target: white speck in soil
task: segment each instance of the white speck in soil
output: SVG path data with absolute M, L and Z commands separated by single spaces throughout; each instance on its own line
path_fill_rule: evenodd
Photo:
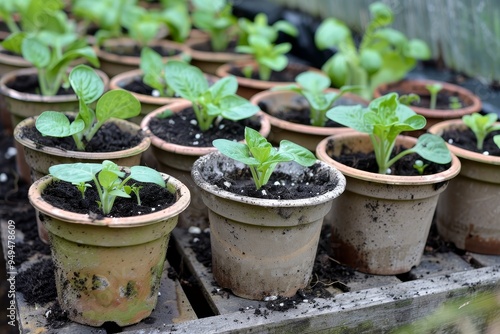
M 387 168 L 386 173 L 387 174 L 389 175 L 393 173 L 392 172 L 390 168 Z
M 489 156 L 489 152 L 488 151 L 484 151 L 482 154 L 486 156 Z
M 171 125 L 175 124 L 175 120 L 170 119 L 168 122 L 170 123 L 168 124 L 173 124 Z
M 193 119 L 191 121 L 190 119 L 190 124 L 195 125 L 196 127 L 197 123 L 198 125 L 197 120 Z
M 454 141 L 451 137 L 449 140 L 448 138 L 448 143 L 451 144 L 453 144 Z
M 2 183 L 7 181 L 8 179 L 8 177 L 6 173 L 1 173 L 0 176 L 0 182 L 2 182 Z
M 158 90 L 154 89 L 153 91 L 152 89 L 151 95 L 154 97 L 158 97 L 160 96 L 160 92 Z
M 264 301 L 273 301 L 277 299 L 279 297 L 275 296 L 268 296 L 264 298 Z
M 199 242 L 201 240 L 198 238 L 193 238 L 192 242 L 195 243 Z
M 264 190 L 262 190 L 262 195 L 265 196 L 267 195 L 267 192 Z
M 201 134 L 197 133 L 195 136 L 196 139 L 199 139 L 201 136 Z
M 5 153 L 4 155 L 5 159 L 9 159 L 15 156 L 16 156 L 17 152 L 17 149 L 14 147 L 9 147 Z
M 231 184 L 229 181 L 225 181 L 224 184 L 227 188 L 230 188 Z
M 220 130 L 224 129 L 225 125 L 226 124 L 220 124 L 219 127 L 219 129 L 222 129 Z
M 188 232 L 191 234 L 199 234 L 201 233 L 201 229 L 199 227 L 195 226 L 191 226 L 190 228 L 189 226 Z
M 199 143 L 199 141 L 195 141 L 194 140 L 193 145 L 198 145 Z

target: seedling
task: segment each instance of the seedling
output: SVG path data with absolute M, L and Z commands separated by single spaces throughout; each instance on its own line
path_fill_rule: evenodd
M 259 35 L 267 39 L 269 42 L 274 43 L 277 39 L 280 32 L 285 33 L 290 36 L 295 37 L 298 35 L 298 31 L 296 27 L 290 23 L 284 20 L 279 20 L 269 26 L 267 14 L 263 13 L 260 13 L 255 16 L 254 21 L 252 21 L 246 18 L 239 18 L 238 23 L 240 30 L 240 35 L 238 45 L 249 45 L 248 37 L 252 35 Z
M 35 126 L 41 134 L 45 136 L 58 137 L 65 137 L 72 136 L 78 150 L 84 151 L 87 143 L 91 140 L 104 123 L 111 118 L 125 119 L 139 115 L 141 110 L 140 102 L 130 92 L 123 90 L 112 90 L 103 94 L 104 90 L 104 83 L 95 70 L 86 65 L 78 65 L 71 72 L 69 78 L 70 83 L 79 100 L 79 111 L 75 119 L 71 123 L 66 115 L 60 112 L 52 111 L 46 111 L 37 117 Z M 89 105 L 97 100 L 95 113 Z
M 399 102 L 397 93 L 391 93 L 373 100 L 366 108 L 359 106 L 338 106 L 331 109 L 327 112 L 327 117 L 336 122 L 360 132 L 369 134 L 373 146 L 376 159 L 379 169 L 379 173 L 386 174 L 390 169 L 393 164 L 404 156 L 413 153 L 417 153 L 423 158 L 429 161 L 440 164 L 445 164 L 451 162 L 451 155 L 447 146 L 443 139 L 439 136 L 431 134 L 424 134 L 419 137 L 415 146 L 401 152 L 392 158 L 391 157 L 396 141 L 398 135 L 405 131 L 412 131 L 424 128 L 427 120 L 422 116 L 417 114 L 410 108 L 404 105 Z
M 193 25 L 199 29 L 209 34 L 212 51 L 220 52 L 226 50 L 230 42 L 238 32 L 237 19 L 232 13 L 232 3 L 226 0 L 214 0 L 210 1 L 200 0 L 192 0 L 193 9 L 192 16 Z
M 288 63 L 288 59 L 285 54 L 287 54 L 291 49 L 291 44 L 289 43 L 274 44 L 264 37 L 259 35 L 251 35 L 248 39 L 248 45 L 240 45 L 236 47 L 236 51 L 253 55 L 253 57 L 258 65 L 258 71 L 260 80 L 268 81 L 270 78 L 272 71 L 281 71 L 287 67 Z
M 238 86 L 237 79 L 233 76 L 229 76 L 221 79 L 210 85 L 207 78 L 199 68 L 180 61 L 173 60 L 166 63 L 165 74 L 170 86 L 177 95 L 192 102 L 193 109 L 197 120 L 198 125 L 201 131 L 206 131 L 218 119 L 228 119 L 234 121 L 238 121 L 250 117 L 259 111 L 258 107 L 250 102 L 246 99 L 236 94 Z
M 176 92 L 171 88 L 167 79 L 165 69 L 166 65 L 161 55 L 151 48 L 149 47 L 144 47 L 141 51 L 140 64 L 140 68 L 143 73 L 143 82 L 158 92 L 157 96 L 166 97 L 174 97 Z
M 417 39 L 409 39 L 401 32 L 388 26 L 395 20 L 392 10 L 386 5 L 380 2 L 375 2 L 370 5 L 369 9 L 372 17 L 359 44 L 355 42 L 350 29 L 345 23 L 333 18 L 328 18 L 323 21 L 315 32 L 315 43 L 319 50 L 334 48 L 338 51 L 324 63 L 322 69 L 331 78 L 333 86 L 338 88 L 347 85 L 361 85 L 366 88 L 357 93 L 370 101 L 376 87 L 382 84 L 399 81 L 405 77 L 407 73 L 415 67 L 418 60 L 425 60 L 431 57 L 430 49 L 424 41 Z
M 414 164 L 413 167 L 420 175 L 423 175 L 425 168 L 426 168 L 430 165 L 428 164 L 424 164 L 423 160 L 417 159 Z
M 417 95 L 413 93 L 408 94 L 399 96 L 399 101 L 400 103 L 408 106 L 412 104 L 413 103 L 419 103 L 420 101 L 420 96 Z
M 500 148 L 500 135 L 497 135 L 493 137 L 493 140 L 496 145 Z
M 131 198 L 130 194 L 132 191 L 136 195 L 138 204 L 140 205 L 139 187 L 134 185 L 132 186 L 126 185 L 128 181 L 132 179 L 141 182 L 153 183 L 162 187 L 166 186 L 161 174 L 155 170 L 151 168 L 143 166 L 136 166 L 130 167 L 130 174 L 127 176 L 116 164 L 108 160 L 104 160 L 101 164 L 87 163 L 62 164 L 51 166 L 49 170 L 50 175 L 59 180 L 69 182 L 77 186 L 80 191 L 81 185 L 93 181 L 99 197 L 99 206 L 105 215 L 110 213 L 117 197 Z
M 432 109 L 436 109 L 438 92 L 439 93 L 442 89 L 443 87 L 442 85 L 438 83 L 433 83 L 435 84 L 429 84 L 425 86 L 428 91 L 429 91 L 430 95 L 430 104 L 429 108 Z
M 500 125 L 495 124 L 498 118 L 497 114 L 490 113 L 483 115 L 479 113 L 471 113 L 473 114 L 463 116 L 462 120 L 470 129 L 475 135 L 476 139 L 476 146 L 478 150 L 483 150 L 484 142 L 487 135 L 492 132 L 500 129 Z
M 455 110 L 459 109 L 463 107 L 461 101 L 460 103 L 460 99 L 456 96 L 450 96 L 449 99 L 449 105 L 450 109 Z
M 217 148 L 221 153 L 235 160 L 246 164 L 250 170 L 257 189 L 267 184 L 273 172 L 278 164 L 282 162 L 294 161 L 303 166 L 312 166 L 316 161 L 316 157 L 308 149 L 287 140 L 281 140 L 278 150 L 274 147 L 257 131 L 247 127 L 245 129 L 245 143 L 237 142 L 225 139 L 217 139 L 213 141 L 213 146 Z
M 358 90 L 361 86 L 345 86 L 341 88 L 339 93 L 325 91 L 330 87 L 331 83 L 330 79 L 326 75 L 311 71 L 307 71 L 298 75 L 295 80 L 296 84 L 281 86 L 276 86 L 271 90 L 289 90 L 297 93 L 303 96 L 308 101 L 310 108 L 310 115 L 311 125 L 320 127 L 324 126 L 327 120 L 326 113 L 341 96 L 348 92 Z

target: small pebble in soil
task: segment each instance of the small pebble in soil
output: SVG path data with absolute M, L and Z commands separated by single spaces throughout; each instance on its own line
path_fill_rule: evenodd
M 6 173 L 1 173 L 0 176 L 0 182 L 2 182 L 2 183 L 7 181 L 8 179 L 8 177 Z
M 17 155 L 17 149 L 14 147 L 9 147 L 5 153 L 4 155 L 5 159 L 9 159 Z
M 277 299 L 279 297 L 275 296 L 267 296 L 266 298 L 265 296 L 263 300 L 266 301 L 273 301 Z
M 484 151 L 483 154 L 483 155 L 488 156 L 489 156 L 489 152 L 488 151 Z
M 226 181 L 223 183 L 225 187 L 226 186 L 228 188 L 232 187 L 231 186 L 231 183 L 228 181 Z
M 152 89 L 151 95 L 154 97 L 158 97 L 160 96 L 160 92 L 158 90 L 154 89 L 153 91 Z
M 448 138 L 448 143 L 451 144 L 453 144 L 454 140 L 450 138 L 449 140 Z
M 201 228 L 200 228 L 196 226 L 191 226 L 190 228 L 189 226 L 188 232 L 191 234 L 200 234 L 201 232 Z
M 190 121 L 190 125 L 191 124 L 196 126 L 197 125 L 197 121 L 193 119 L 193 120 Z

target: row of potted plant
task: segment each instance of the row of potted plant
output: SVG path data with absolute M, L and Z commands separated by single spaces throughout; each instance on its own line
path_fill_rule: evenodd
M 433 216 L 437 212 L 439 231 L 448 239 L 467 250 L 494 252 L 494 247 L 487 248 L 495 229 L 494 215 L 486 218 L 488 237 L 476 236 L 480 228 L 476 220 L 461 214 L 452 215 L 446 205 L 474 191 L 449 190 L 458 184 L 460 164 L 465 179 L 491 173 L 492 181 L 499 180 L 495 166 L 487 173 L 466 167 L 466 158 L 457 152 L 442 130 L 429 129 L 432 134 L 422 134 L 418 139 L 399 135 L 425 129 L 427 120 L 407 105 L 415 100 L 393 87 L 378 98 L 365 100 L 353 96 L 360 84 L 332 89 L 330 79 L 313 70 L 294 77 L 295 83 L 268 91 L 278 105 L 298 101 L 310 109 L 306 125 L 317 138 L 304 145 L 295 144 L 303 135 L 290 136 L 270 122 L 268 101 L 243 98 L 235 75 L 214 78 L 180 59 L 166 61 L 150 52 L 155 62 L 141 64 L 145 82 L 159 92 L 173 91 L 178 102 L 159 107 L 143 116 L 140 126 L 125 122 L 133 135 L 125 142 L 144 141 L 143 147 L 131 149 L 136 161 L 118 161 L 108 152 L 92 158 L 92 163 L 75 153 L 83 151 L 99 136 L 97 147 L 123 136 L 123 126 L 102 134 L 112 118 L 130 119 L 139 116 L 142 106 L 136 95 L 121 89 L 107 90 L 106 81 L 87 65 L 78 65 L 69 72 L 68 82 L 76 96 L 74 106 L 61 109 L 77 113 L 65 115 L 47 107 L 36 117 L 25 121 L 40 140 L 57 137 L 69 144 L 57 152 L 41 141 L 24 142 L 29 133 L 21 130 L 22 123 L 16 125 L 16 140 L 21 144 L 18 154 L 31 163 L 35 154 L 49 152 L 44 169 L 31 168 L 34 182 L 30 190 L 30 199 L 43 218 L 40 222 L 47 230 L 55 261 L 59 301 L 75 321 L 97 326 L 106 321 L 114 321 L 121 325 L 135 323 L 148 316 L 154 307 L 169 235 L 179 218 L 187 224 L 210 225 L 214 276 L 218 284 L 245 298 L 259 299 L 273 295 L 290 296 L 308 283 L 323 220 L 332 225 L 333 253 L 337 260 L 360 271 L 378 274 L 404 273 L 419 263 Z M 45 189 L 58 185 L 70 187 L 68 194 L 93 214 L 79 214 L 76 224 L 68 221 L 70 214 L 49 204 Z M 462 119 L 488 144 L 499 127 L 492 117 L 474 114 Z M 126 206 L 129 201 L 135 202 L 148 222 L 132 218 L 105 217 L 110 208 Z M 160 174 L 141 165 L 141 154 L 149 148 L 150 142 Z M 158 252 L 145 262 L 140 255 L 118 255 L 119 249 L 144 247 L 140 254 Z M 321 133 L 328 121 L 351 129 Z M 183 134 L 188 136 L 189 146 L 181 156 L 181 142 L 172 142 Z M 245 52 L 257 50 L 266 42 L 253 38 Z M 94 255 L 93 261 L 81 260 L 81 246 Z M 467 231 L 460 238 L 451 237 L 451 230 Z M 238 186 L 242 174 L 250 190 Z M 171 196 L 166 210 L 158 201 Z M 382 190 L 389 193 L 367 201 L 368 195 L 381 194 Z M 109 259 L 121 259 L 114 270 Z M 224 134 L 235 126 L 236 137 Z M 302 196 L 290 197 L 296 187 Z M 388 15 L 379 6 L 372 11 Z M 491 158 L 497 148 L 487 147 Z M 62 249 L 72 250 L 71 256 L 62 254 Z M 156 184 L 151 193 L 142 192 L 150 189 L 150 183 Z M 469 248 L 473 241 L 479 241 L 477 248 Z M 101 248 L 110 253 L 101 255 L 96 252 Z M 361 148 L 350 148 L 353 143 L 362 144 Z M 396 231 L 404 232 L 401 239 L 395 236 Z M 357 222 L 367 222 L 367 227 L 357 226 Z M 398 175 L 408 169 L 411 176 Z M 51 190 L 58 198 L 62 190 Z M 418 190 L 410 189 L 415 183 L 420 184 Z M 409 212 L 398 208 L 403 203 Z M 369 167 L 360 168 L 364 160 Z M 389 260 L 385 269 L 382 260 Z M 495 195 L 487 197 L 494 203 Z M 469 104 L 464 98 L 458 103 Z M 350 102 L 338 104 L 344 98 Z

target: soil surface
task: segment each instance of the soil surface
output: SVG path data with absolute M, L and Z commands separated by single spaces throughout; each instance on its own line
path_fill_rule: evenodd
M 283 70 L 278 72 L 272 70 L 270 78 L 266 81 L 277 82 L 294 82 L 297 75 L 308 70 L 308 68 L 302 65 L 296 66 L 291 66 L 290 64 Z M 240 67 L 233 66 L 227 71 L 231 74 L 240 77 L 248 77 L 244 73 Z M 250 78 L 256 80 L 261 80 L 259 74 L 258 70 L 254 69 L 251 73 Z
M 442 91 L 437 94 L 436 100 L 436 110 L 442 110 L 459 109 L 457 108 L 453 108 L 454 99 L 456 99 L 456 103 L 458 103 L 460 107 L 458 108 L 463 108 L 467 107 L 471 105 L 470 103 L 466 103 L 458 94 L 454 94 L 447 91 Z M 431 104 L 431 94 L 418 94 L 421 100 L 411 102 L 411 106 L 429 109 Z M 386 91 L 382 92 L 384 95 L 393 92 L 397 92 L 399 96 L 409 94 L 413 92 L 393 90 L 395 91 Z
M 140 57 L 141 53 L 142 47 L 138 45 L 135 45 L 131 47 L 127 46 L 104 46 L 106 45 L 100 47 L 100 49 L 106 52 L 121 56 Z M 163 57 L 169 57 L 176 56 L 182 52 L 178 49 L 165 47 L 163 46 L 153 46 L 155 45 L 149 47 L 155 51 Z
M 494 131 L 487 135 L 485 139 L 483 149 L 479 150 L 476 143 L 476 138 L 474 134 L 470 129 L 467 129 L 462 131 L 456 130 L 445 131 L 442 136 L 444 140 L 451 144 L 464 149 L 475 152 L 480 153 L 488 152 L 489 155 L 500 156 L 500 148 L 494 143 L 492 138 L 496 135 L 500 135 L 500 131 Z
M 25 93 L 31 94 L 35 94 L 40 95 L 40 89 L 37 75 L 33 74 L 34 75 L 21 75 L 15 78 L 17 79 L 6 83 L 6 86 L 14 90 Z M 60 87 L 56 95 L 74 95 L 75 93 L 71 87 L 67 88 Z
M 260 130 L 260 120 L 256 117 L 252 117 L 238 121 L 234 121 L 223 119 L 219 122 L 216 121 L 208 130 L 203 132 L 199 129 L 194 112 L 192 108 L 188 108 L 179 112 L 167 114 L 167 117 L 163 118 L 156 117 L 152 118 L 149 124 L 149 129 L 157 136 L 167 142 L 184 146 L 203 147 L 212 147 L 212 141 L 219 138 L 224 138 L 232 140 L 240 141 L 244 139 L 244 130 L 246 126 L 250 127 L 258 131 Z

